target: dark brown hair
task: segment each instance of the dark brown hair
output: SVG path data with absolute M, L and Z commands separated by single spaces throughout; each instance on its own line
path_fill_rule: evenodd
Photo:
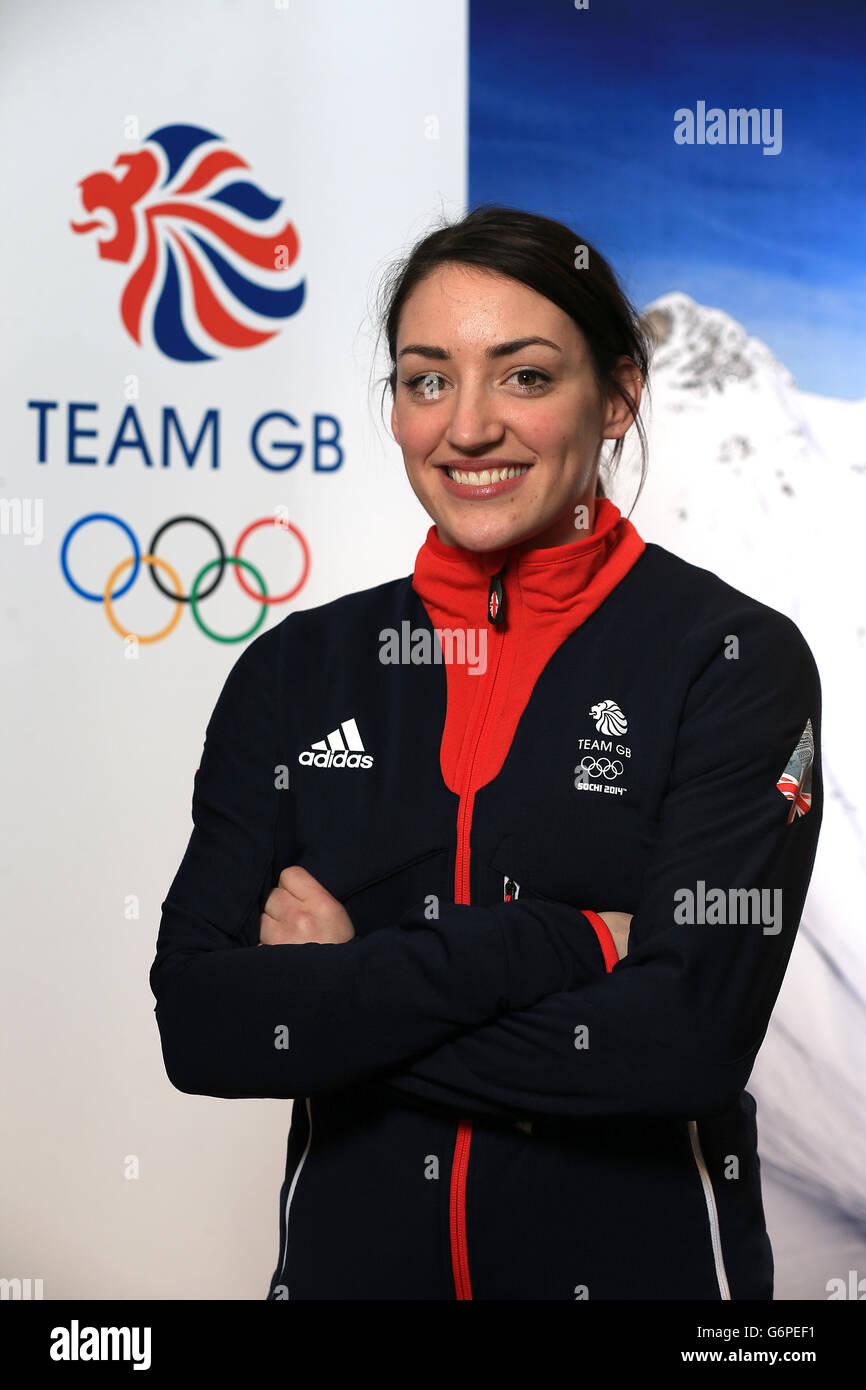
M 400 315 L 406 299 L 424 278 L 445 263 L 461 263 L 505 274 L 543 295 L 571 317 L 587 340 L 596 381 L 601 391 L 615 390 L 629 405 L 640 440 L 641 474 L 638 496 L 645 480 L 648 458 L 647 436 L 632 398 L 611 373 L 619 356 L 628 355 L 640 370 L 646 390 L 652 341 L 639 315 L 625 295 L 611 266 L 597 249 L 564 224 L 549 218 L 499 204 L 482 204 L 456 222 L 446 222 L 423 237 L 386 275 L 379 292 L 379 331 L 386 339 L 392 367 L 383 385 L 383 403 L 388 389 L 394 397 L 397 383 L 396 348 Z M 619 437 L 605 465 L 609 472 L 620 459 L 625 438 Z M 586 268 L 575 268 L 577 248 L 585 248 Z M 595 495 L 606 496 L 600 477 Z

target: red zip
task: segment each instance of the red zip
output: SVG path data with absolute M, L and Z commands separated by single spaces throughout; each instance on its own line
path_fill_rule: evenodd
M 440 750 L 441 769 L 446 785 L 458 798 L 454 902 L 470 903 L 470 834 L 474 793 L 500 770 L 523 710 L 532 693 L 534 682 L 554 651 L 600 604 L 645 551 L 645 542 L 607 499 L 598 499 L 596 537 L 590 546 L 552 552 L 552 564 L 543 576 L 535 572 L 541 561 L 533 552 L 526 582 L 530 590 L 545 594 L 556 612 L 556 622 L 535 633 L 527 632 L 526 660 L 520 663 L 509 661 L 507 675 L 511 688 L 511 706 L 489 732 L 489 715 L 496 683 L 502 678 L 502 646 L 506 631 L 522 628 L 521 577 L 510 572 L 505 585 L 505 566 L 488 580 L 486 637 L 493 643 L 495 665 L 488 664 L 481 682 L 490 681 L 486 694 L 448 672 L 445 722 Z M 486 566 L 441 543 L 433 526 L 419 553 L 412 581 L 434 627 L 452 627 L 456 611 L 462 623 L 476 623 L 476 588 L 486 574 Z M 451 1174 L 449 1228 L 456 1298 L 472 1299 L 466 1233 L 466 1186 L 472 1127 L 467 1117 L 459 1117 Z M 605 929 L 599 936 L 607 964 L 609 952 L 616 950 Z M 507 621 L 506 609 L 517 603 L 517 623 Z M 472 580 L 470 592 L 456 592 L 462 581 Z
M 468 1252 L 465 1211 L 465 1191 L 472 1129 L 469 1122 L 461 1122 L 458 1127 L 451 1173 L 450 1206 L 450 1228 L 452 1267 L 457 1300 L 472 1300 L 472 1295 L 468 1264 Z
M 486 629 L 496 646 L 495 664 L 488 688 L 487 698 L 477 719 L 467 775 L 461 788 L 457 820 L 457 847 L 455 869 L 455 903 L 470 903 L 470 846 L 472 813 L 475 789 L 473 777 L 500 667 L 504 632 L 491 625 Z M 449 1219 L 452 1266 L 457 1301 L 470 1301 L 472 1297 L 469 1269 L 466 1221 L 466 1187 L 472 1132 L 471 1121 L 461 1120 L 458 1125 L 451 1172 Z

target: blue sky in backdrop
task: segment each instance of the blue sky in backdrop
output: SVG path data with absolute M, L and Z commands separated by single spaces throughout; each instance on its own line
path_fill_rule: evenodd
M 847 398 L 866 397 L 866 3 L 862 0 L 760 0 L 706 3 L 701 0 L 590 0 L 590 10 L 575 11 L 572 0 L 470 0 L 469 65 L 469 207 L 494 200 L 566 221 L 609 258 L 638 307 L 669 290 L 682 290 L 703 303 L 724 309 L 770 346 L 805 390 Z M 676 145 L 674 111 L 701 101 L 709 107 L 782 108 L 782 150 L 765 156 L 760 145 Z

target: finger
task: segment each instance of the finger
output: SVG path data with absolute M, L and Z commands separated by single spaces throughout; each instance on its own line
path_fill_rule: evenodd
M 275 920 L 264 914 L 260 918 L 260 944 L 275 944 L 276 929 L 278 925 Z
M 270 916 L 278 920 L 291 907 L 297 903 L 297 899 L 285 887 L 277 886 L 272 889 L 265 902 L 263 910 Z
M 279 887 L 300 901 L 305 901 L 322 887 L 314 877 L 300 865 L 293 865 L 285 867 L 279 877 Z

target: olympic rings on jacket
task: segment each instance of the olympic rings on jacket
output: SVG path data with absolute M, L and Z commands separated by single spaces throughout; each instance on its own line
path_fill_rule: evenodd
M 612 780 L 621 775 L 623 771 L 623 763 L 617 759 L 613 760 L 605 758 L 596 758 L 584 756 L 576 772 L 582 771 L 589 775 L 601 775 L 607 780 Z
M 255 633 L 264 621 L 268 605 L 286 603 L 299 592 L 308 578 L 310 567 L 310 552 L 306 539 L 295 525 L 274 517 L 265 517 L 251 523 L 241 532 L 231 556 L 226 556 L 223 542 L 214 527 L 201 517 L 187 514 L 172 517 L 154 532 L 146 553 L 142 554 L 135 533 L 120 517 L 109 513 L 91 513 L 81 518 L 69 528 L 63 541 L 60 554 L 61 569 L 68 584 L 81 597 L 90 601 L 103 603 L 109 623 L 124 638 L 133 636 L 141 643 L 154 643 L 167 637 L 180 620 L 183 604 L 188 603 L 199 630 L 216 641 L 227 643 L 244 641 Z M 90 592 L 78 584 L 70 574 L 67 551 L 77 530 L 94 521 L 106 521 L 118 526 L 129 539 L 134 554 L 120 562 L 111 572 L 102 593 Z M 294 535 L 301 547 L 303 562 L 301 577 L 294 587 L 279 595 L 269 596 L 262 576 L 252 564 L 240 556 L 241 547 L 252 532 L 263 526 L 271 526 Z M 148 566 L 156 588 L 176 604 L 174 613 L 165 628 L 149 635 L 135 634 L 124 628 L 114 614 L 113 603 L 130 589 L 137 577 L 142 564 Z M 248 630 L 234 637 L 217 634 L 205 624 L 197 606 L 216 590 L 227 566 L 233 566 L 241 588 L 262 606 L 256 621 Z M 198 572 L 188 596 L 183 593 L 181 580 L 173 568 L 155 554 L 157 543 L 167 530 L 182 523 L 191 523 L 203 527 L 214 541 L 218 555 Z M 249 570 L 261 591 L 257 594 L 244 580 L 241 569 Z M 114 592 L 114 583 L 129 566 L 133 566 L 131 576 Z M 203 591 L 199 592 L 203 578 L 215 567 L 218 573 Z M 156 572 L 163 569 L 173 586 L 174 593 L 163 584 Z

